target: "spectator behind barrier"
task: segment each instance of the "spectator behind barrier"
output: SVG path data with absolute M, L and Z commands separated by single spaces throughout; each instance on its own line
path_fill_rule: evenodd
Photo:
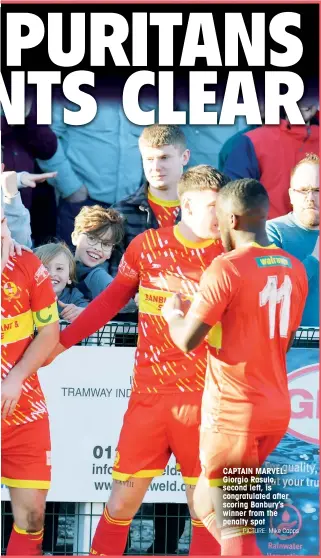
M 270 241 L 299 259 L 305 266 L 309 282 L 309 290 L 301 325 L 319 327 L 319 157 L 313 153 L 309 153 L 296 165 L 292 171 L 289 193 L 293 211 L 283 216 L 267 222 L 267 233 Z
M 48 178 L 53 178 L 58 173 L 52 172 L 53 173 L 34 174 L 24 171 L 17 173 L 13 171 L 4 172 L 4 166 L 3 163 L 1 167 L 2 177 L 1 186 L 2 184 L 1 201 L 4 206 L 4 211 L 8 221 L 8 225 L 12 232 L 12 237 L 15 241 L 24 246 L 32 247 L 32 238 L 30 222 L 31 218 L 29 210 L 24 206 L 19 189 L 26 188 L 35 188 L 37 184 L 45 182 Z
M 228 138 L 223 145 L 219 153 L 218 160 L 218 168 L 222 173 L 226 161 L 234 147 L 238 142 L 240 136 L 257 128 L 262 125 L 247 125 Z M 265 114 L 265 103 L 260 99 L 259 104 L 260 114 L 264 124 Z M 240 117 L 237 118 L 236 121 L 240 121 Z
M 97 296 L 110 284 L 113 279 L 111 272 L 111 257 L 115 246 L 119 244 L 122 240 L 124 235 L 124 229 L 123 218 L 118 211 L 111 209 L 106 209 L 98 205 L 92 206 L 84 206 L 75 219 L 75 226 L 72 236 L 72 241 L 76 249 L 75 253 L 76 265 L 76 274 L 79 288 L 86 298 L 91 300 Z
M 136 191 L 143 181 L 143 171 L 137 143 L 142 127 L 134 124 L 128 120 L 124 113 L 121 100 L 102 99 L 97 95 L 96 101 L 98 109 L 95 117 L 90 123 L 79 126 L 73 126 L 64 123 L 63 114 L 65 103 L 57 101 L 53 103 L 53 113 L 52 128 L 58 139 L 58 150 L 49 161 L 39 156 L 38 163 L 43 171 L 58 170 L 58 177 L 51 182 L 60 197 L 58 212 L 57 235 L 64 240 L 71 246 L 71 235 L 74 225 L 74 219 L 84 205 L 100 205 L 104 207 L 108 207 Z M 149 110 L 156 107 L 154 102 L 142 99 L 141 104 L 143 110 Z M 75 104 L 70 103 L 66 108 L 73 110 L 79 110 Z
M 291 209 L 288 193 L 291 171 L 296 164 L 304 157 L 304 152 L 309 151 L 318 154 L 319 150 L 319 126 L 311 123 L 317 112 L 317 106 L 305 106 L 301 105 L 301 113 L 307 125 L 291 125 L 286 119 L 282 119 L 279 125 L 265 125 L 248 132 L 237 137 L 232 148 L 225 161 L 223 172 L 233 180 L 241 178 L 253 178 L 259 181 L 265 186 L 270 198 L 270 207 L 269 218 L 275 218 L 288 213 Z
M 139 234 L 151 228 L 157 228 L 167 226 L 172 226 L 180 220 L 180 206 L 177 191 L 177 184 L 190 157 L 190 153 L 186 146 L 185 136 L 178 125 L 156 125 L 145 127 L 139 140 L 139 147 L 143 163 L 144 170 L 147 182 L 132 195 L 115 204 L 114 208 L 126 217 L 125 228 L 124 248 L 126 249 L 132 240 Z
M 37 125 L 37 101 L 30 96 L 26 99 L 26 116 L 24 125 L 9 125 L 4 114 L 1 114 L 2 154 L 2 160 L 7 169 L 18 172 L 25 171 L 29 174 L 38 171 L 36 162 L 37 158 L 44 160 L 51 159 L 57 151 L 58 142 L 55 134 L 48 125 Z M 21 190 L 21 199 L 24 206 L 30 211 L 32 235 L 35 240 L 56 234 L 56 203 L 54 190 L 45 183 L 33 188 L 25 175 L 18 186 Z M 56 171 L 54 166 L 49 170 Z
M 219 168 L 219 163 L 220 151 L 229 139 L 239 132 L 244 133 L 247 122 L 245 116 L 238 115 L 235 119 L 233 124 L 224 125 L 202 124 L 183 124 L 180 126 L 185 136 L 187 144 L 191 152 L 187 168 L 189 168 L 203 164 Z M 191 121 L 191 114 L 189 102 L 189 97 L 186 98 L 186 89 L 178 87 L 176 98 L 175 110 L 182 110 L 186 112 L 186 122 Z M 222 97 L 218 94 L 215 103 L 205 103 L 203 112 L 207 113 L 216 112 L 220 115 L 222 108 Z
M 34 251 L 48 271 L 52 282 L 53 288 L 58 298 L 58 303 L 59 317 L 67 321 L 72 322 L 79 315 L 89 302 L 79 290 L 75 287 L 76 279 L 76 265 L 73 255 L 65 243 L 51 243 L 39 247 Z
M 28 209 L 23 205 L 20 194 L 18 190 L 17 179 L 17 173 L 13 171 L 3 172 L 4 166 L 2 163 L 1 168 L 1 202 L 11 235 L 13 239 L 20 244 L 30 248 L 32 245 L 30 221 L 30 214 Z

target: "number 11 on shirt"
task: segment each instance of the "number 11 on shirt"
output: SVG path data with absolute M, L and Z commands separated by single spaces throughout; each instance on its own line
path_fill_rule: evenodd
M 277 304 L 281 304 L 280 313 L 279 333 L 281 337 L 288 337 L 288 331 L 290 315 L 290 311 L 292 284 L 290 277 L 286 274 L 282 285 L 278 288 L 278 276 L 269 276 L 266 285 L 259 295 L 261 308 L 267 304 L 269 305 L 269 325 L 270 339 L 274 338 L 275 334 L 276 312 Z

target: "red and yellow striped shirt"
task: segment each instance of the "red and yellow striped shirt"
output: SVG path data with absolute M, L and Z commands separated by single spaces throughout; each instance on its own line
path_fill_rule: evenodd
M 56 302 L 56 296 L 53 290 L 49 274 L 38 258 L 33 253 L 23 252 L 21 256 L 10 258 L 1 276 L 1 291 L 2 295 L 1 308 L 1 377 L 3 381 L 10 371 L 21 358 L 23 354 L 32 341 L 34 336 L 35 327 L 41 327 L 59 320 Z M 13 415 L 4 420 L 4 424 L 9 426 L 29 423 L 43 417 L 47 412 L 46 403 L 39 382 L 37 372 L 28 377 L 23 384 L 22 393 Z
M 157 221 L 160 228 L 165 227 L 174 226 L 178 215 L 180 210 L 180 200 L 162 200 L 154 196 L 148 191 L 148 200 L 149 204 L 152 209 Z
M 131 242 L 122 259 L 118 272 L 127 283 L 139 287 L 139 338 L 135 358 L 133 382 L 133 391 L 140 393 L 167 393 L 203 390 L 206 366 L 206 344 L 202 345 L 192 352 L 185 354 L 174 345 L 170 338 L 167 324 L 161 314 L 161 309 L 166 299 L 176 292 L 185 295 L 186 299 L 192 300 L 199 287 L 201 275 L 215 257 L 222 253 L 221 241 L 208 240 L 200 243 L 192 243 L 183 238 L 177 226 L 155 230 L 151 229 L 139 235 Z M 220 343 L 220 326 L 216 326 L 211 335 L 213 339 L 217 333 L 216 342 Z

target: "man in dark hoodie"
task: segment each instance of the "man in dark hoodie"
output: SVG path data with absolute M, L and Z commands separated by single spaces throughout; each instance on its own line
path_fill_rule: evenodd
M 132 195 L 112 206 L 125 216 L 125 229 L 124 248 L 126 249 L 133 238 L 148 229 L 171 226 L 178 222 L 180 212 L 177 191 L 177 185 L 191 154 L 186 147 L 185 137 L 179 126 L 173 125 L 161 125 L 155 124 L 144 129 L 139 140 L 139 146 L 142 158 L 145 176 L 147 181 Z

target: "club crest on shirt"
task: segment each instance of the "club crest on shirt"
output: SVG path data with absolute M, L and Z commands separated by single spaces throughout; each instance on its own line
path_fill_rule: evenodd
M 41 283 L 49 277 L 49 274 L 47 270 L 43 264 L 42 263 L 34 275 L 34 279 L 38 287 Z
M 6 282 L 3 286 L 3 292 L 5 296 L 5 300 L 10 302 L 11 300 L 20 298 L 20 293 L 16 284 L 12 282 L 8 281 L 10 282 Z

